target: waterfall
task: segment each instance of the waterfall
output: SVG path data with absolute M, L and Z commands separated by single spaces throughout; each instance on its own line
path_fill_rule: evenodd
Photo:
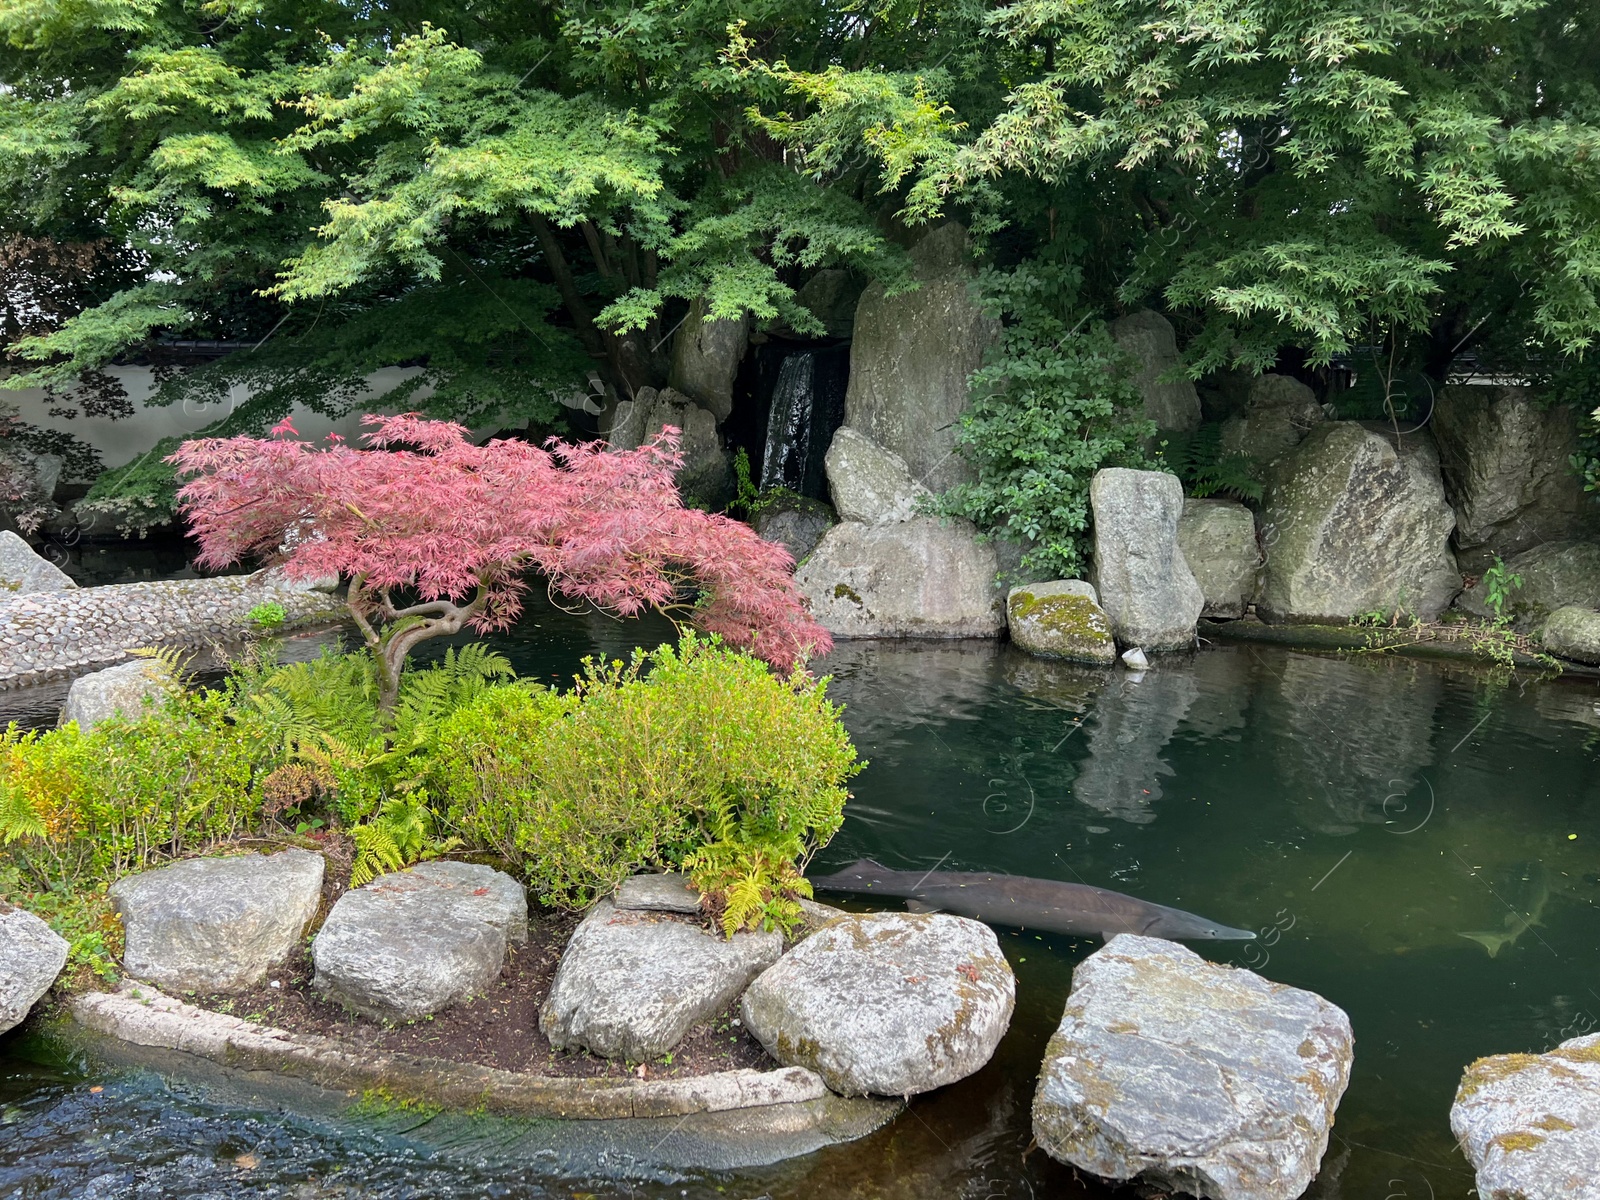
M 766 489 L 782 486 L 798 491 L 803 490 L 807 479 L 812 447 L 812 420 L 814 397 L 815 355 L 808 350 L 787 355 L 781 363 L 771 402 L 759 484 Z

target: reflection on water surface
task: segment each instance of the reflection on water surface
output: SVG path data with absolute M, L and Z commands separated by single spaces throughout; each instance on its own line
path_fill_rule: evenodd
M 1484 1053 L 1544 1048 L 1600 1026 L 1600 778 L 1594 770 L 1600 697 L 1593 682 L 1501 680 L 1422 662 L 1314 657 L 1270 648 L 1215 648 L 1135 674 L 1079 671 L 987 644 L 845 643 L 823 666 L 869 768 L 859 777 L 843 831 L 817 863 L 825 871 L 866 856 L 894 867 L 1002 871 L 1104 885 L 1262 932 L 1257 943 L 1195 943 L 1200 952 L 1324 994 L 1350 1012 L 1358 1039 L 1355 1071 L 1314 1198 L 1466 1198 L 1472 1180 L 1448 1133 L 1447 1112 L 1462 1066 Z M 528 1130 L 385 1127 L 279 1112 L 274 1105 L 140 1075 L 111 1077 L 25 1061 L 14 1039 L 0 1065 L 0 1196 L 455 1197 L 819 1197 L 825 1200 L 914 1197 L 1104 1197 L 1114 1194 L 1027 1150 L 1033 1078 L 1079 961 L 1095 943 L 1002 929 L 1000 939 L 1018 974 L 1017 1018 L 995 1059 L 979 1076 L 917 1101 L 896 1124 L 864 1140 L 766 1170 L 684 1179 L 570 1177 L 527 1160 Z M 616 654 L 663 631 L 539 609 L 505 645 L 525 672 L 566 676 L 585 652 Z

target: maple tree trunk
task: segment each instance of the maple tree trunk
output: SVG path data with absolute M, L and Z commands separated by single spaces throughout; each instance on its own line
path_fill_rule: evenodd
M 378 630 L 373 624 L 364 605 L 361 580 L 353 581 L 347 596 L 347 605 L 378 668 L 380 689 L 378 712 L 382 719 L 392 712 L 397 700 L 406 659 L 419 644 L 434 637 L 447 636 L 460 632 L 487 600 L 487 589 L 482 587 L 472 601 L 464 605 L 442 600 L 423 603 L 400 609 L 393 608 L 387 593 L 382 593 L 372 608 L 390 623 L 417 616 L 423 619 L 398 630 Z

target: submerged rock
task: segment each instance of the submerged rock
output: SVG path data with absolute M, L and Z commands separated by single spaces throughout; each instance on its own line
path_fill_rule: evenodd
M 1006 629 L 1002 596 L 994 584 L 997 568 L 993 546 L 979 540 L 975 531 L 964 522 L 946 525 L 934 518 L 922 517 L 889 526 L 846 522 L 832 527 L 794 577 L 817 621 L 837 637 L 917 637 L 940 638 L 997 637 Z
M 75 582 L 55 565 L 36 553 L 22 537 L 10 530 L 0 530 L 0 594 L 13 595 L 47 591 L 56 591 L 77 588 Z
M 1171 473 L 1107 467 L 1095 473 L 1089 490 L 1094 517 L 1094 563 L 1091 575 L 1120 646 L 1141 646 L 1147 651 L 1188 649 L 1194 642 L 1196 624 L 1205 599 L 1178 541 L 1178 528 L 1184 505 L 1181 484 Z
M 1600 1200 L 1600 1044 L 1600 1033 L 1563 1041 L 1556 1049 L 1544 1054 L 1504 1054 L 1477 1060 L 1464 1074 L 1450 1113 L 1451 1128 L 1476 1172 L 1477 1194 L 1485 1200 Z
M 977 1071 L 989 1060 L 1009 1024 L 1014 1005 L 1015 980 L 991 929 L 976 921 L 947 915 L 885 913 L 843 917 L 827 923 L 754 981 L 740 1006 L 745 1024 L 779 1062 L 816 1071 L 833 1091 L 846 1095 L 912 1095 L 952 1083 Z
M 1025 585 L 1011 589 L 1007 602 L 1008 625 L 1012 641 L 1028 653 L 1070 661 L 1109 665 L 1116 661 L 1116 650 L 1110 619 L 1097 603 L 1093 586 L 1077 579 Z
M 1262 533 L 1267 562 L 1257 609 L 1267 621 L 1337 623 L 1369 611 L 1404 611 L 1432 621 L 1449 605 L 1462 583 L 1448 544 L 1455 518 L 1444 496 L 1436 450 L 1423 434 L 1409 435 L 1397 451 L 1394 439 L 1352 422 L 1329 422 L 1318 427 L 1279 464 L 1266 494 Z
M 908 520 L 917 515 L 921 504 L 932 496 L 929 490 L 914 479 L 904 459 L 848 425 L 837 430 L 827 452 L 825 462 L 830 494 L 842 520 L 874 524 L 889 524 Z
M 1000 334 L 999 321 L 983 312 L 969 290 L 975 273 L 968 259 L 965 231 L 953 221 L 930 232 L 910 251 L 919 285 L 915 290 L 890 297 L 881 281 L 868 285 L 856 309 L 846 404 L 846 424 L 903 458 L 914 478 L 936 492 L 971 478 L 971 470 L 954 448 L 959 419 L 969 404 L 969 377 L 981 364 L 985 352 Z
M 510 877 L 484 866 L 438 861 L 381 877 L 340 897 L 313 943 L 315 986 L 357 1011 L 379 1019 L 413 1020 L 484 991 L 501 972 L 508 942 L 523 942 L 527 937 L 525 893 Z
M 743 991 L 750 980 L 777 961 L 782 951 L 782 935 L 775 932 L 740 933 L 728 940 L 694 922 L 665 913 L 620 910 L 609 901 L 599 900 L 570 938 L 548 998 L 540 1011 L 540 1028 L 556 1048 L 583 1048 L 604 1057 L 640 1061 L 658 1057 L 675 1047 L 694 1025 L 724 1009 Z
M 129 974 L 167 989 L 230 993 L 253 986 L 292 952 L 320 905 L 324 865 L 322 855 L 293 847 L 274 854 L 192 859 L 120 879 L 110 888 L 110 898 L 125 930 L 124 966 Z
M 749 341 L 749 322 L 746 316 L 735 319 L 713 320 L 709 318 L 704 297 L 696 297 L 682 326 L 674 337 L 669 385 L 693 400 L 712 414 L 717 422 L 725 421 L 732 412 L 734 382 Z
M 1600 611 L 1570 604 L 1556 610 L 1545 622 L 1540 635 L 1541 644 L 1550 653 L 1569 660 L 1600 666 Z
M 65 964 L 69 949 L 69 944 L 35 915 L 0 902 L 0 1035 L 22 1022 L 35 1004 L 53 984 Z
M 76 722 L 81 732 L 87 732 L 103 721 L 118 716 L 130 721 L 139 720 L 161 703 L 172 682 L 156 661 L 146 659 L 126 663 L 81 676 L 71 684 L 60 723 Z
M 1201 424 L 1201 405 L 1192 380 L 1182 377 L 1170 381 L 1163 378 L 1181 364 L 1173 326 L 1166 318 L 1152 310 L 1146 309 L 1122 317 L 1111 323 L 1110 332 L 1120 348 L 1134 358 L 1136 365 L 1133 381 L 1144 397 L 1144 414 L 1162 430 L 1193 431 Z
M 1302 1195 L 1317 1171 L 1353 1060 L 1350 1020 L 1341 1010 L 1316 994 L 1268 981 L 1246 970 L 1217 966 L 1171 941 L 1121 934 L 1078 966 L 1060 1026 L 1049 1043 L 1033 1103 L 1035 1140 L 1053 1158 L 1118 1182 L 1136 1179 L 1160 1189 L 1222 1200 L 1291 1200 Z
M 1239 618 L 1255 600 L 1263 561 L 1257 541 L 1254 516 L 1244 504 L 1229 500 L 1187 498 L 1178 527 L 1178 544 L 1204 596 L 1203 617 Z
M 1600 542 L 1571 540 L 1545 544 L 1519 554 L 1505 563 L 1507 576 L 1521 576 L 1521 585 L 1511 589 L 1503 609 L 1520 631 L 1533 630 L 1558 609 L 1571 606 L 1600 610 Z M 1480 579 L 1473 587 L 1460 595 L 1457 606 L 1475 617 L 1489 618 L 1494 615 L 1489 607 L 1487 580 Z

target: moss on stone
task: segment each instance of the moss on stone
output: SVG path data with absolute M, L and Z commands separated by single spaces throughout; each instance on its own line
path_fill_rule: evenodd
M 833 590 L 834 599 L 848 599 L 859 605 L 863 604 L 860 595 L 846 584 L 841 582 L 836 585 Z

